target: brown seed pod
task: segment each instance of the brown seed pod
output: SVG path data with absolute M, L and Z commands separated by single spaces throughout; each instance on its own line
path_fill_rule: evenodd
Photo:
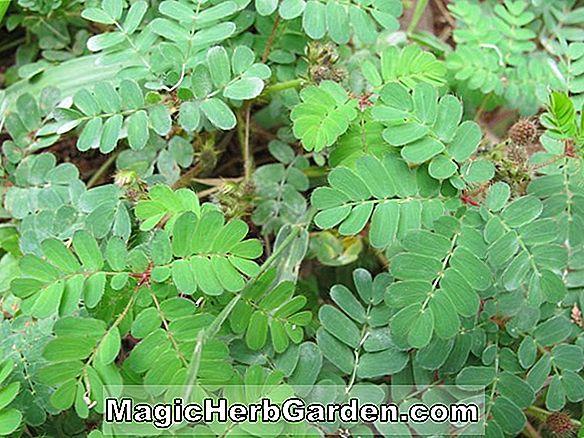
M 532 144 L 536 140 L 537 134 L 537 127 L 534 122 L 528 119 L 521 119 L 514 124 L 508 131 L 509 137 L 515 145 L 527 146 Z
M 560 412 L 555 412 L 548 416 L 546 422 L 546 426 L 549 431 L 554 435 L 560 437 L 568 437 L 573 436 L 576 430 L 570 418 L 566 413 Z

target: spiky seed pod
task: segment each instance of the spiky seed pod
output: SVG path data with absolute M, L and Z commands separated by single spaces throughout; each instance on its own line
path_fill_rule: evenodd
M 521 119 L 514 124 L 508 131 L 509 137 L 513 143 L 517 145 L 526 146 L 532 144 L 535 140 L 537 136 L 537 127 L 534 122 L 533 122 L 528 119 Z
M 572 436 L 575 432 L 575 428 L 570 418 L 566 413 L 560 412 L 555 412 L 548 416 L 546 422 L 546 426 L 549 431 L 554 435 L 558 437 L 568 437 Z
M 337 68 L 330 66 L 319 65 L 315 65 L 310 68 L 310 77 L 316 84 L 320 84 L 322 81 L 329 80 L 336 82 L 340 82 L 346 77 L 346 73 L 343 69 Z
M 507 158 L 517 165 L 523 165 L 528 159 L 528 154 L 526 148 L 514 143 L 510 143 L 507 148 Z

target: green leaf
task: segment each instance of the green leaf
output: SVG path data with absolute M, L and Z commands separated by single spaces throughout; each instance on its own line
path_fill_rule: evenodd
M 100 152 L 106 154 L 112 151 L 116 146 L 117 142 L 120 137 L 123 121 L 123 116 L 117 114 L 107 119 L 103 125 L 100 141 Z
M 239 100 L 248 100 L 257 97 L 262 92 L 264 85 L 263 81 L 261 79 L 254 77 L 245 77 L 229 84 L 224 91 L 224 96 L 228 98 Z
M 16 430 L 19 426 L 22 420 L 22 416 L 21 412 L 15 409 L 9 409 L 0 411 L 0 435 L 9 435 Z
M 0 389 L 0 412 L 14 400 L 18 393 L 20 389 L 20 382 L 14 381 Z
M 527 335 L 523 340 L 519 346 L 518 353 L 518 359 L 521 365 L 525 369 L 530 368 L 534 363 L 536 358 L 537 350 L 537 346 L 533 338 Z
M 86 279 L 83 290 L 84 294 L 84 299 L 85 303 L 88 308 L 93 308 L 98 304 L 102 297 L 104 293 L 106 281 L 106 274 L 103 272 L 99 272 Z
M 129 9 L 124 22 L 123 27 L 126 33 L 130 35 L 134 33 L 137 29 L 141 22 L 148 8 L 148 4 L 144 1 L 140 0 L 132 4 Z
M 551 352 L 552 363 L 560 369 L 563 370 L 580 371 L 584 365 L 584 354 L 581 347 L 576 345 L 571 345 L 561 344 L 554 347 Z
M 185 28 L 174 21 L 162 18 L 155 18 L 150 24 L 152 31 L 158 35 L 175 42 L 183 42 L 188 41 L 190 37 L 188 32 Z
M 265 344 L 267 339 L 268 323 L 267 317 L 262 311 L 257 311 L 252 314 L 246 336 L 246 342 L 249 348 L 253 350 L 258 350 L 262 348 Z
M 227 130 L 234 128 L 237 122 L 235 116 L 229 107 L 221 100 L 217 98 L 211 98 L 204 101 L 201 106 L 201 110 L 213 125 L 220 129 Z
M 59 307 L 64 290 L 64 282 L 61 280 L 47 286 L 39 295 L 36 299 L 30 313 L 37 318 L 46 318 L 56 313 Z
M 516 404 L 520 408 L 524 409 L 531 405 L 535 399 L 535 393 L 529 384 L 517 376 L 508 372 L 504 372 L 498 377 L 499 381 L 498 387 L 501 394 Z
M 93 271 L 100 270 L 103 266 L 103 259 L 102 254 L 94 237 L 92 236 L 86 231 L 81 230 L 75 233 L 72 243 L 73 247 L 83 266 L 88 271 Z
M 545 403 L 548 410 L 553 411 L 558 411 L 562 409 L 565 405 L 566 401 L 566 393 L 559 375 L 554 375 L 551 380 L 546 397 Z
M 326 17 L 326 5 L 315 0 L 309 0 L 306 4 L 303 16 L 303 28 L 308 36 L 313 39 L 321 39 L 326 33 L 327 28 Z
M 155 105 L 149 108 L 148 115 L 150 126 L 156 133 L 162 136 L 167 135 L 171 128 L 172 124 L 171 116 L 167 107 L 161 104 Z
M 328 360 L 340 370 L 346 374 L 350 374 L 354 367 L 355 358 L 353 352 L 343 343 L 334 337 L 327 331 L 323 329 L 319 329 L 317 332 L 316 337 L 317 342 L 324 356 Z
M 318 87 L 313 86 L 303 89 L 300 95 L 302 103 L 293 108 L 291 115 L 294 135 L 301 140 L 306 150 L 319 152 L 326 147 L 331 146 L 349 127 L 349 123 L 356 118 L 357 114 L 355 109 L 356 101 L 350 99 L 344 89 L 337 83 L 330 81 L 323 81 Z
M 526 422 L 526 418 L 523 412 L 517 405 L 507 398 L 501 395 L 500 397 L 496 398 L 492 408 L 492 413 L 494 418 L 504 431 L 513 435 L 518 434 L 523 428 Z
M 464 121 L 457 129 L 453 139 L 448 148 L 449 153 L 455 161 L 460 162 L 467 161 L 476 150 L 482 138 L 482 134 L 479 126 L 475 122 L 469 121 Z
M 97 350 L 96 357 L 101 363 L 105 365 L 109 364 L 113 362 L 117 356 L 120 350 L 121 344 L 121 340 L 119 331 L 116 326 L 108 331 L 101 341 Z
M 66 273 L 71 273 L 78 272 L 80 268 L 80 264 L 67 248 L 59 239 L 50 238 L 43 241 L 41 244 L 42 249 L 45 256 L 52 264 L 61 270 Z
M 281 4 L 280 2 L 279 12 L 282 18 L 286 20 L 290 20 L 295 18 L 301 15 L 307 3 L 303 0 L 282 0 Z
M 278 0 L 255 0 L 255 6 L 257 11 L 261 16 L 265 16 L 270 15 L 277 9 L 278 5 Z
M 222 87 L 226 85 L 231 78 L 231 64 L 226 50 L 221 45 L 208 50 L 207 55 L 207 61 L 212 81 L 216 87 Z
M 200 113 L 199 106 L 192 102 L 183 102 L 180 107 L 179 120 L 180 123 L 183 128 L 188 131 L 191 132 L 195 130 L 199 127 L 200 121 Z
M 324 328 L 330 333 L 338 339 L 349 346 L 355 348 L 359 345 L 361 338 L 358 328 L 347 316 L 333 306 L 325 305 L 319 309 L 319 318 Z
M 146 112 L 142 110 L 140 110 L 128 117 L 127 121 L 128 141 L 131 149 L 138 150 L 142 149 L 146 144 L 149 137 L 148 120 L 148 116 Z

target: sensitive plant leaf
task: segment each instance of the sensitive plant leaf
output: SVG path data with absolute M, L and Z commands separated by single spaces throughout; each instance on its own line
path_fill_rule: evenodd
M 318 152 L 331 145 L 348 129 L 350 122 L 354 120 L 357 115 L 356 108 L 356 101 L 350 98 L 344 89 L 339 85 L 331 81 L 324 81 L 318 87 L 314 86 L 305 88 L 301 93 L 302 102 L 293 109 L 291 116 L 295 136 L 301 140 L 306 150 Z

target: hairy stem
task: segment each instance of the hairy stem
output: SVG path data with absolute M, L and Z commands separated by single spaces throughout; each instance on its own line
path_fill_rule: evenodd
M 281 82 L 268 86 L 264 91 L 261 96 L 266 96 L 271 94 L 277 92 L 289 89 L 299 88 L 304 84 L 305 80 L 301 79 L 292 80 Z
M 408 27 L 407 32 L 409 34 L 413 32 L 416 28 L 419 22 L 422 17 L 427 6 L 430 0 L 418 0 L 411 20 Z
M 88 189 L 96 185 L 115 161 L 121 151 L 118 149 L 109 156 L 107 160 L 103 163 L 90 179 L 87 184 Z
M 543 422 L 545 422 L 550 415 L 554 413 L 547 410 L 534 405 L 528 407 L 525 411 L 527 414 Z M 581 422 L 574 419 L 570 419 L 573 425 L 577 427 L 581 427 Z
M 238 135 L 243 162 L 244 180 L 246 182 L 251 180 L 254 164 L 253 154 L 251 153 L 250 138 L 250 127 L 251 109 L 251 105 L 248 104 L 244 109 L 245 117 L 238 116 Z
M 268 59 L 277 31 L 281 19 L 279 14 L 278 14 L 275 21 L 270 35 L 267 42 L 262 58 L 262 63 L 265 63 Z

